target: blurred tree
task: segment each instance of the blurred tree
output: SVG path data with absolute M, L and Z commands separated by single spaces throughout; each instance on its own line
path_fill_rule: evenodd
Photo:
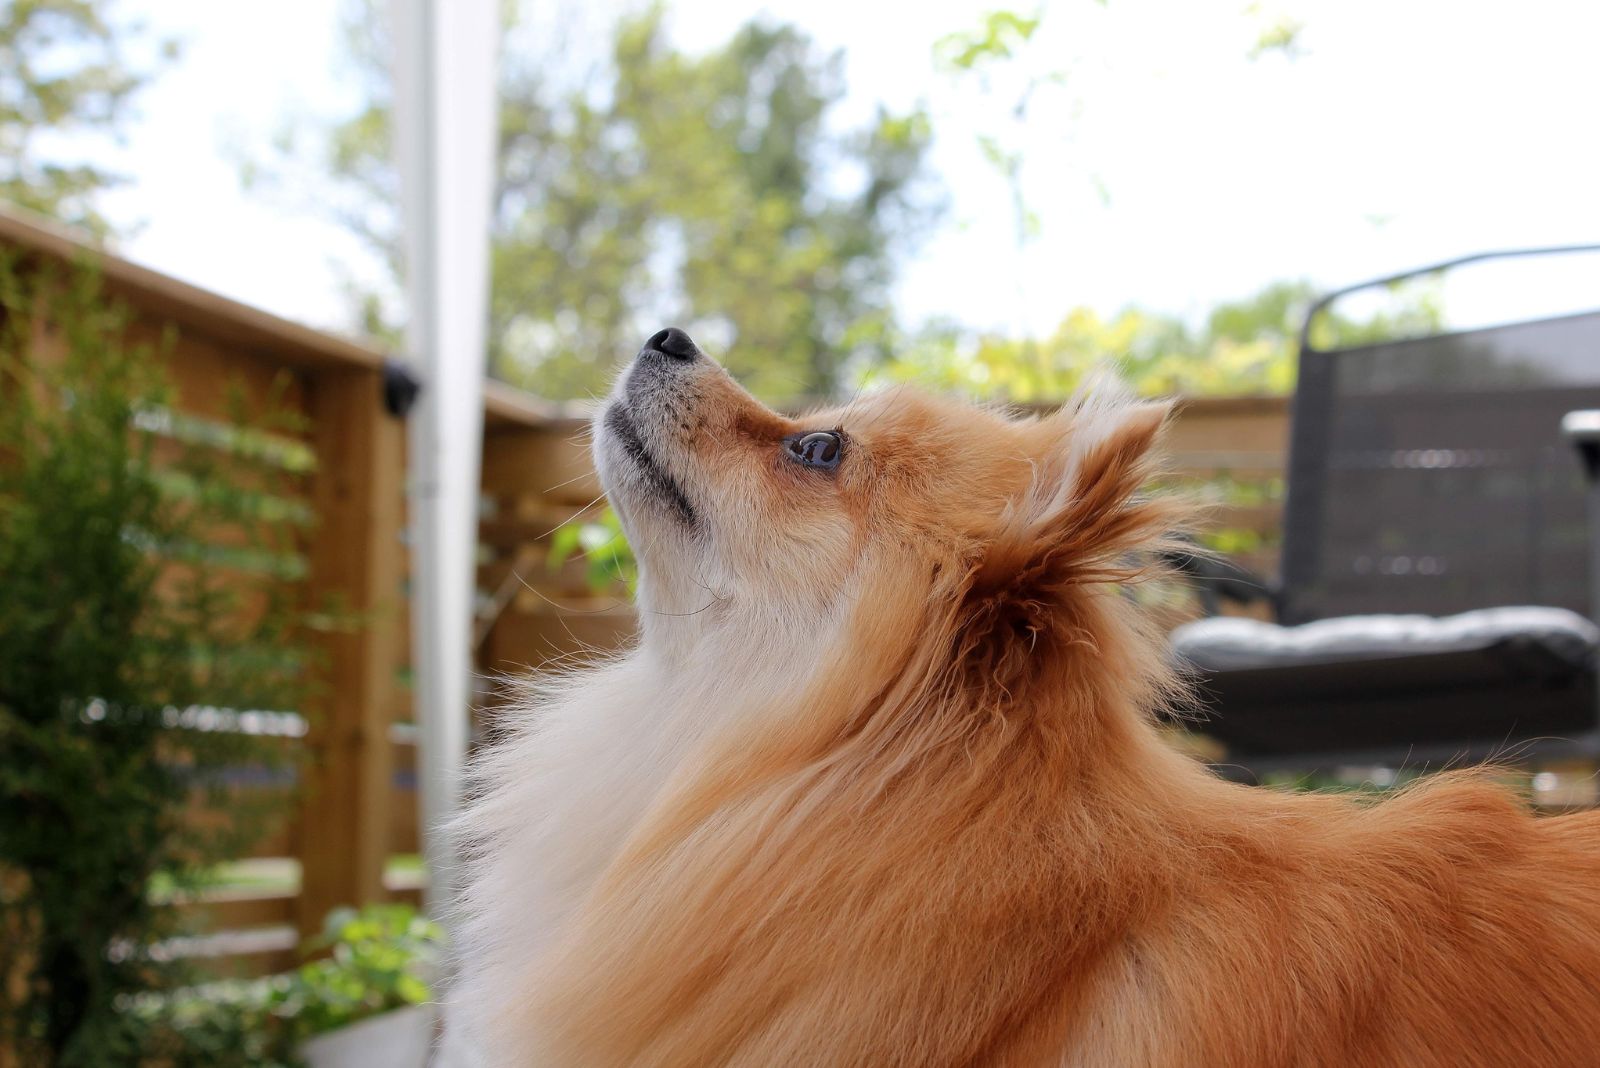
M 0 1062 L 16 1068 L 201 1063 L 153 1055 L 149 1024 L 128 1011 L 130 998 L 195 983 L 193 969 L 159 950 L 164 940 L 186 933 L 183 915 L 158 901 L 158 886 L 192 895 L 216 863 L 243 853 L 268 824 L 270 795 L 239 792 L 231 774 L 270 773 L 291 755 L 278 738 L 242 729 L 242 711 L 294 709 L 304 699 L 313 658 L 296 552 L 313 517 L 296 507 L 294 494 L 314 459 L 295 438 L 304 425 L 278 403 L 246 408 L 241 393 L 227 424 L 197 419 L 176 411 L 158 347 L 130 338 L 131 311 L 108 297 L 92 270 L 43 268 L 10 249 L 0 251 L 0 736 Z
M 1198 328 L 1177 317 L 1128 307 L 1108 320 L 1087 307 L 1072 309 L 1048 338 L 1022 334 L 971 334 L 949 324 L 935 325 L 902 343 L 898 355 L 880 368 L 866 368 L 862 378 L 911 379 L 1018 401 L 1046 400 L 1067 395 L 1090 374 L 1110 364 L 1141 393 L 1152 394 L 1283 393 L 1293 389 L 1299 325 L 1316 292 L 1309 282 L 1276 282 L 1244 300 L 1220 304 Z M 1026 150 L 1037 143 L 1032 115 L 1042 93 L 1070 86 L 1080 57 L 1039 33 L 1045 18 L 1064 15 L 1063 6 L 1042 4 L 1027 11 L 999 8 L 983 14 L 972 27 L 947 35 L 934 44 L 935 60 L 956 84 L 973 88 L 986 103 L 990 115 L 975 141 L 985 161 L 1003 178 L 1010 196 L 1018 253 L 1038 235 L 1041 225 L 1025 184 Z M 1442 317 L 1437 293 L 1425 283 L 1394 292 L 1391 309 L 1362 320 L 1335 314 L 1320 317 L 1315 338 L 1320 344 L 1349 343 L 1440 328 Z M 1242 11 L 1252 60 L 1277 52 L 1292 60 L 1301 56 L 1304 25 L 1276 0 L 1255 0 Z M 1079 13 L 1106 6 L 1106 0 L 1092 0 L 1065 8 Z M 1071 120 L 1085 102 L 1074 98 L 1065 113 Z M 1103 182 L 1091 179 L 1103 200 L 1110 200 Z M 1027 296 L 1019 280 L 1019 302 L 1026 311 Z
M 119 132 L 131 96 L 152 78 L 155 66 L 139 69 L 129 61 L 125 45 L 140 34 L 136 26 L 114 26 L 108 17 L 109 0 L 0 0 L 0 199 L 106 237 L 111 227 L 93 204 L 95 193 L 118 182 L 117 176 L 99 164 L 56 154 L 51 148 L 64 135 Z M 174 41 L 157 42 L 158 64 L 169 60 L 177 53 Z
M 973 140 L 983 161 L 1003 180 L 1010 203 L 1016 257 L 1012 261 L 1017 306 L 1016 327 L 1020 333 L 1037 298 L 1028 284 L 1035 273 L 1022 253 L 1043 233 L 1037 190 L 1053 201 L 1076 176 L 1085 181 L 1104 206 L 1111 203 L 1111 189 L 1083 153 L 1067 153 L 1068 167 L 1055 166 L 1050 174 L 1035 174 L 1035 156 L 1043 142 L 1042 129 L 1070 146 L 1080 120 L 1093 103 L 1080 86 L 1079 72 L 1100 58 L 1093 44 L 1103 27 L 1109 0 L 1078 0 L 1068 4 L 1042 0 L 1027 10 L 1001 7 L 984 12 L 967 27 L 939 38 L 932 48 L 936 64 L 969 107 L 974 104 L 984 113 Z M 1299 42 L 1305 25 L 1281 6 L 1284 0 L 1254 0 L 1242 10 L 1240 24 L 1250 42 L 1246 53 L 1252 61 L 1275 52 L 1293 60 L 1304 54 Z
M 518 32 L 526 13 L 520 4 L 512 15 L 501 78 L 500 176 L 496 192 L 491 319 L 492 372 L 550 397 L 578 397 L 604 388 L 616 368 L 658 324 L 675 323 L 704 340 L 753 390 L 769 398 L 790 399 L 838 392 L 846 362 L 880 362 L 893 335 L 889 291 L 896 256 L 937 211 L 925 191 L 924 159 L 931 131 L 924 111 L 894 114 L 882 109 L 865 125 L 842 130 L 829 114 L 844 92 L 841 55 L 824 55 L 794 27 L 757 21 L 742 27 L 726 45 L 699 56 L 679 52 L 667 41 L 659 6 L 623 18 L 614 25 L 608 57 L 585 73 L 562 80 L 561 44 Z M 351 54 L 361 65 L 365 105 L 324 139 L 316 165 L 333 176 L 338 192 L 330 201 L 341 218 L 399 267 L 393 172 L 389 164 L 389 97 L 382 6 L 360 0 L 349 11 Z M 364 294 L 367 327 L 390 330 L 380 299 Z
M 1011 202 L 1015 243 L 1019 251 L 1040 234 L 1041 222 L 1028 202 L 1023 183 L 1024 145 L 1037 135 L 1030 122 L 1030 108 L 1041 89 L 1065 84 L 1069 74 L 1054 58 L 1042 70 L 1035 64 L 1024 65 L 1019 61 L 1038 30 L 1043 17 L 1043 8 L 1028 14 L 1007 10 L 993 10 L 982 16 L 976 29 L 948 34 L 934 44 L 934 57 L 939 66 L 958 83 L 975 78 L 980 97 L 990 98 L 990 107 L 999 104 L 975 140 L 984 159 L 1005 181 Z M 999 89 L 994 83 L 996 75 L 1008 72 L 1018 75 Z
M 1249 298 L 1217 306 L 1200 327 L 1192 327 L 1179 318 L 1130 307 L 1107 320 L 1088 308 L 1074 308 L 1048 338 L 966 335 L 950 326 L 932 329 L 905 344 L 900 354 L 869 378 L 918 381 L 1015 401 L 1049 400 L 1067 395 L 1095 372 L 1110 368 L 1145 395 L 1283 394 L 1293 390 L 1299 327 L 1317 291 L 1309 282 L 1275 282 Z M 1427 282 L 1393 290 L 1389 308 L 1362 319 L 1333 313 L 1320 316 L 1312 339 L 1320 346 L 1351 345 L 1397 335 L 1437 331 L 1443 324 L 1437 289 Z

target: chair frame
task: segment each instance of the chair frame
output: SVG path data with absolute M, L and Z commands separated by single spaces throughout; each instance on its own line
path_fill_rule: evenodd
M 1455 765 L 1499 758 L 1528 766 L 1568 759 L 1600 759 L 1600 690 L 1597 686 L 1595 730 L 1573 738 L 1522 740 L 1509 753 L 1505 747 L 1465 742 L 1398 748 L 1394 746 L 1281 755 L 1250 754 L 1247 765 L 1230 765 L 1235 776 L 1248 779 L 1274 772 L 1385 765 Z M 1285 518 L 1297 514 L 1295 493 L 1307 480 L 1295 478 L 1296 459 L 1323 455 L 1313 439 L 1316 421 L 1306 417 L 1306 407 L 1318 386 L 1330 388 L 1324 377 L 1332 373 L 1333 361 L 1320 358 L 1341 351 L 1317 349 L 1311 339 L 1318 317 L 1343 296 L 1482 261 L 1600 251 L 1600 243 L 1490 251 L 1464 256 L 1338 288 L 1322 295 L 1308 308 L 1299 332 L 1299 382 L 1291 406 L 1291 436 L 1285 507 Z M 1167 561 L 1190 580 L 1206 615 L 1216 614 L 1221 600 L 1241 604 L 1269 602 L 1275 618 L 1282 618 L 1294 569 L 1288 554 L 1296 550 L 1287 541 L 1279 581 L 1264 580 L 1230 561 L 1201 553 L 1172 553 Z M 1570 412 L 1562 422 L 1562 434 L 1580 452 L 1588 482 L 1589 545 L 1591 589 L 1590 615 L 1600 618 L 1600 410 Z

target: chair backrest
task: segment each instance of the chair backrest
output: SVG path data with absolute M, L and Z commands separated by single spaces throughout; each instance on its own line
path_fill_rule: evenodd
M 1447 613 L 1512 604 L 1562 605 L 1590 616 L 1589 537 L 1581 463 L 1559 428 L 1568 410 L 1600 407 L 1600 311 L 1326 352 L 1309 347 L 1310 318 L 1303 333 L 1291 441 L 1283 559 L 1282 619 L 1289 624 L 1334 616 L 1379 612 Z M 1363 285 L 1331 295 L 1313 309 L 1313 316 L 1331 300 Z

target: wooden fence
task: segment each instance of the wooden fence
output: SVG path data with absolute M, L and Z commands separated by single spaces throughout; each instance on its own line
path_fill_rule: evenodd
M 406 587 L 404 426 L 382 404 L 383 353 L 375 348 L 314 331 L 90 249 L 44 225 L 0 213 L 0 244 L 42 260 L 96 262 L 108 293 L 131 309 L 134 337 L 171 339 L 166 358 L 180 416 L 235 429 L 269 404 L 291 407 L 304 427 L 292 439 L 314 457 L 301 484 L 301 503 L 316 517 L 304 533 L 305 586 L 318 598 L 333 594 L 365 624 L 320 632 L 322 672 L 315 702 L 284 743 L 308 748 L 302 776 L 252 787 L 291 793 L 291 813 L 235 865 L 237 877 L 196 899 L 171 901 L 204 932 L 173 951 L 213 958 L 218 972 L 251 973 L 288 966 L 301 935 L 316 928 L 332 906 L 386 900 L 416 900 L 421 884 Z M 631 610 L 619 596 L 591 591 L 580 560 L 549 567 L 549 532 L 595 503 L 601 492 L 589 462 L 584 420 L 492 383 L 485 404 L 476 653 L 484 679 L 526 670 L 589 647 L 614 647 L 634 629 Z M 1217 495 L 1217 524 L 1249 561 L 1271 573 L 1275 564 L 1288 412 L 1280 397 L 1190 400 L 1182 408 L 1170 441 L 1180 473 L 1203 477 Z M 51 345 L 51 324 L 39 324 L 37 345 Z M 499 699 L 487 682 L 478 696 L 485 707 Z

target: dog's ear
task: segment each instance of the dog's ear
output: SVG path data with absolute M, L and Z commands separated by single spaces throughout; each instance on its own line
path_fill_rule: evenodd
M 1063 607 L 1073 587 L 1133 581 L 1151 568 L 1155 555 L 1182 525 L 1185 509 L 1180 500 L 1142 492 L 1157 470 L 1154 451 L 1171 410 L 1167 403 L 1135 402 L 1114 391 L 1104 391 L 1070 404 L 1048 420 L 1050 447 L 1036 462 L 1035 476 L 1025 493 L 1010 505 L 995 536 L 970 571 L 964 602 L 963 644 L 1003 686 L 1019 672 L 1040 641 L 1060 628 Z

